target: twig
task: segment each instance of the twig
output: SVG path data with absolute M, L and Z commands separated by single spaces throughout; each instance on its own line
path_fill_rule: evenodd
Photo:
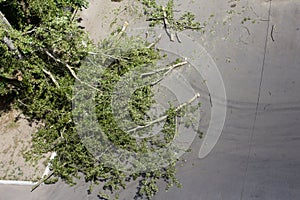
M 86 52 L 89 54 L 93 55 L 97 55 L 99 53 L 93 52 Z
M 168 115 L 164 115 L 164 116 L 158 118 L 150 122 L 145 125 L 142 126 L 138 126 L 134 128 L 127 131 L 127 133 L 136 132 L 138 130 L 146 128 L 152 125 L 160 122 L 164 120 L 168 117 Z M 198 98 L 200 97 L 200 94 L 198 93 L 188 101 L 178 106 L 175 110 L 175 112 L 177 112 L 184 107 L 190 104 Z
M 161 33 L 156 40 L 146 47 L 149 48 L 150 48 L 157 44 L 160 40 L 162 36 Z
M 117 40 L 119 40 L 122 35 L 126 30 L 129 24 L 127 21 L 125 21 L 123 26 L 121 30 L 118 34 L 117 36 Z
M 57 58 L 54 57 L 49 51 L 45 50 L 44 50 L 47 55 L 57 62 L 58 62 L 66 66 L 66 67 L 69 71 L 73 77 L 81 83 L 84 84 L 93 89 L 102 92 L 99 89 L 89 84 L 84 82 L 78 78 L 76 74 L 73 70 L 71 66 Z
M 175 123 L 174 121 L 175 127 L 176 136 L 178 133 L 178 127 L 179 129 L 178 124 L 178 119 L 179 118 L 175 117 L 174 118 Z
M 211 107 L 213 106 L 211 96 L 210 92 L 209 94 L 209 99 Z
M 128 59 L 127 61 L 125 56 L 124 58 L 120 57 L 111 55 L 101 52 L 98 53 L 101 54 L 106 57 L 111 58 L 115 60 L 120 60 L 128 62 Z
M 157 84 L 161 81 L 174 69 L 180 66 L 187 64 L 188 63 L 185 59 L 185 61 L 174 65 L 170 67 L 169 68 L 162 76 L 161 78 L 154 82 L 149 85 L 152 86 L 153 86 Z
M 30 106 L 24 103 L 20 100 L 18 100 L 20 99 L 16 100 L 24 106 L 28 107 Z
M 54 77 L 51 72 L 44 69 L 42 69 L 44 73 L 48 75 L 52 81 L 56 86 L 58 88 L 60 88 L 59 84 Z
M 184 26 L 184 29 L 196 30 L 200 30 L 206 27 L 203 26 L 199 27 L 198 27 Z
M 11 51 L 15 51 L 17 54 L 19 59 L 22 59 L 22 56 L 19 50 L 16 48 L 15 47 L 12 41 L 12 40 L 5 36 L 3 39 L 3 41 Z M 6 18 L 0 10 L 0 18 L 3 23 L 6 27 L 4 28 L 8 29 L 12 29 L 12 27 L 8 20 Z
M 116 21 L 120 14 L 121 14 L 127 10 L 126 7 L 124 8 L 116 14 L 113 20 L 110 21 L 112 21 L 111 26 L 113 22 L 114 23 Z
M 176 30 L 175 34 L 178 42 L 181 43 L 182 42 L 179 36 L 177 31 Z
M 166 73 L 169 73 L 169 71 L 181 66 L 186 65 L 184 64 L 188 64 L 188 63 L 185 59 L 185 61 L 172 65 L 168 67 L 159 69 L 149 72 L 141 74 L 141 77 L 149 76 L 163 71 L 168 70 Z
M 164 15 L 163 19 L 164 23 L 164 27 L 166 31 L 166 32 L 169 37 L 171 41 L 174 41 L 174 37 L 172 33 L 170 31 L 169 27 L 169 23 L 167 19 L 167 16 L 166 11 L 164 6 L 162 7 L 163 13 L 163 17 Z
M 241 26 L 245 29 L 246 29 L 246 30 L 249 36 L 250 34 L 251 36 L 249 28 L 245 26 Z
M 39 181 L 38 182 L 37 184 L 32 187 L 31 192 L 33 191 L 38 187 L 45 181 L 51 177 L 54 173 L 54 172 L 53 170 L 50 174 L 43 178 Z
M 10 23 L 9 22 L 0 10 L 0 16 L 1 20 L 6 26 L 6 28 L 12 28 Z
M 275 41 L 273 35 L 274 29 L 274 25 L 272 25 L 271 30 L 271 34 L 270 35 L 273 42 Z
M 78 8 L 76 8 L 73 12 L 71 18 L 71 22 L 74 20 L 76 15 L 78 11 Z
M 30 30 L 23 33 L 22 34 L 22 35 L 29 34 L 36 31 L 37 29 L 38 28 L 34 28 Z
M 175 110 L 177 112 L 184 107 L 190 104 L 198 98 L 201 96 L 199 95 L 201 94 L 197 93 L 193 96 L 195 97 L 192 97 L 189 101 L 182 104 L 178 106 Z
M 100 158 L 112 147 L 111 143 L 99 156 L 96 157 Z

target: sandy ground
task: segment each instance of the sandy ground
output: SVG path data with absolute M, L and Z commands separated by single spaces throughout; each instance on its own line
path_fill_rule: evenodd
M 45 169 L 45 164 L 46 158 L 33 162 L 26 162 L 24 157 L 24 153 L 29 149 L 31 144 L 32 134 L 37 131 L 37 124 L 30 125 L 29 122 L 20 115 L 20 111 L 12 110 L 3 114 L 0 118 L 0 177 L 1 180 L 21 180 L 34 181 L 41 177 Z M 19 115 L 21 118 L 17 120 L 16 119 Z

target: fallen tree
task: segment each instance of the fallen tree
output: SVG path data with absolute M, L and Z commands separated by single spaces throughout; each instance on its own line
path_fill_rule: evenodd
M 137 195 L 150 198 L 158 191 L 157 180 L 162 179 L 167 182 L 168 187 L 174 185 L 181 186 L 175 175 L 176 173 L 175 167 L 176 161 L 170 162 L 168 166 L 156 170 L 126 174 L 120 170 L 106 166 L 92 155 L 84 145 L 76 132 L 75 125 L 72 114 L 72 90 L 75 80 L 97 91 L 97 111 L 99 122 L 104 129 L 106 134 L 113 143 L 136 152 L 144 152 L 154 147 L 146 144 L 162 147 L 166 146 L 176 136 L 176 118 L 181 115 L 180 111 L 198 98 L 198 93 L 189 101 L 177 107 L 170 106 L 163 117 L 149 121 L 133 130 L 148 128 L 155 123 L 164 122 L 163 139 L 152 141 L 152 137 L 147 140 L 138 141 L 123 131 L 117 128 L 110 110 L 110 99 L 113 87 L 121 76 L 143 64 L 156 64 L 161 57 L 154 43 L 150 44 L 144 40 L 127 37 L 123 29 L 110 38 L 106 39 L 98 46 L 94 45 L 83 30 L 79 28 L 74 12 L 86 6 L 87 2 L 83 0 L 74 3 L 65 0 L 45 1 L 14 1 L 10 2 L 4 0 L 0 2 L 0 12 L 6 7 L 5 11 L 14 10 L 16 14 L 12 17 L 6 18 L 5 13 L 1 13 L 2 22 L 0 29 L 0 52 L 2 52 L 0 74 L 1 78 L 0 89 L 0 96 L 12 99 L 11 104 L 21 109 L 29 119 L 41 121 L 46 125 L 34 135 L 32 148 L 27 154 L 26 159 L 35 159 L 42 154 L 55 151 L 57 155 L 51 163 L 51 176 L 41 179 L 39 184 L 43 182 L 50 183 L 56 182 L 60 178 L 72 185 L 76 183 L 75 178 L 82 174 L 86 181 L 91 183 L 91 189 L 95 184 L 104 183 L 100 193 L 103 197 L 108 198 L 102 191 L 109 190 L 114 191 L 126 187 L 126 183 L 133 181 L 139 181 L 140 185 L 137 189 Z M 144 77 L 159 76 L 146 86 L 132 96 L 131 116 L 137 123 L 147 119 L 146 114 L 154 102 L 151 88 L 157 84 L 174 69 L 186 65 L 187 61 L 177 60 L 169 65 L 143 74 Z M 82 61 L 92 52 L 105 60 L 109 60 L 110 65 L 106 69 L 106 73 L 98 80 L 100 85 L 91 85 L 84 82 L 78 77 L 77 73 Z M 169 13 L 162 12 L 164 25 L 174 25 Z M 121 49 L 117 54 L 110 49 Z

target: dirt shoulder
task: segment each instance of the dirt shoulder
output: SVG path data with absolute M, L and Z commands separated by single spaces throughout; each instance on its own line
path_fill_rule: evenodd
M 26 162 L 24 155 L 25 152 L 30 149 L 32 136 L 37 130 L 37 124 L 31 124 L 19 113 L 21 112 L 16 110 L 12 110 L 1 114 L 0 121 L 0 180 L 10 180 L 35 181 L 41 177 L 45 169 L 47 157 L 49 157 L 48 155 L 38 161 L 33 162 Z

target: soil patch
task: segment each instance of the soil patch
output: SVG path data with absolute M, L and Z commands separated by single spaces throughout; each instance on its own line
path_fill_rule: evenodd
M 47 164 L 47 159 L 51 155 L 45 155 L 41 160 L 37 161 L 32 161 L 26 162 L 24 157 L 24 153 L 31 148 L 31 144 L 32 136 L 37 130 L 38 126 L 36 123 L 29 123 L 24 117 L 19 110 L 11 110 L 10 111 L 3 113 L 0 118 L 0 179 L 5 180 L 10 180 L 35 181 L 42 177 L 44 171 Z

